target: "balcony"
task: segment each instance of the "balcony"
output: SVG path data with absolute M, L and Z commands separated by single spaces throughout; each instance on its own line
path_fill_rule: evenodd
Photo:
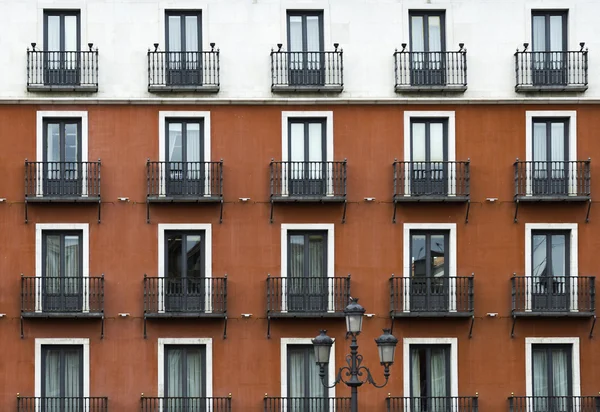
M 265 395 L 264 402 L 264 412 L 294 412 L 298 411 L 307 412 L 335 411 L 336 412 L 351 412 L 351 399 L 339 397 L 332 398 L 318 397 L 269 397 Z
M 390 397 L 386 398 L 387 412 L 435 412 L 439 411 L 454 412 L 478 412 L 478 396 L 462 397 Z
M 100 223 L 100 176 L 101 164 L 100 159 L 96 162 L 31 162 L 25 159 L 25 221 L 28 222 L 27 209 L 28 203 L 66 203 L 70 202 L 79 203 L 98 203 L 98 219 Z
M 509 404 L 509 412 L 529 412 L 533 411 L 556 412 L 570 411 L 585 412 L 596 412 L 600 411 L 600 396 L 511 396 L 508 398 Z
M 93 50 L 93 43 L 88 43 L 89 51 L 43 51 L 35 49 L 37 43 L 32 43 L 32 49 L 27 48 L 27 90 L 31 92 L 98 92 L 98 49 Z
M 584 49 L 585 43 L 580 43 L 581 51 L 527 51 L 528 43 L 524 43 L 524 50 L 515 52 L 516 83 L 515 90 L 519 92 L 582 92 L 588 89 L 588 50 Z
M 203 52 L 165 52 L 157 50 L 158 44 L 154 45 L 155 51 L 148 50 L 148 92 L 192 92 L 217 93 L 220 88 L 220 65 L 219 50 L 214 49 L 215 43 L 211 43 L 211 50 Z
M 591 200 L 590 186 L 591 176 L 590 167 L 591 161 L 521 161 L 517 159 L 514 165 L 515 195 L 515 201 L 567 201 L 576 202 L 587 201 Z
M 231 412 L 231 394 L 227 397 L 144 397 L 142 393 L 141 402 L 141 412 L 183 411 L 227 412 Z
M 146 168 L 147 176 L 147 221 L 150 222 L 149 203 L 220 203 L 221 207 L 220 217 L 222 221 L 223 189 L 223 160 L 216 162 L 176 162 L 154 161 L 148 160 Z
M 418 92 L 463 92 L 467 90 L 467 68 L 466 51 L 462 42 L 458 51 L 412 52 L 406 50 L 407 43 L 402 43 L 402 50 L 394 52 L 395 70 L 395 91 L 403 93 Z
M 320 92 L 341 93 L 343 89 L 343 53 L 341 49 L 337 50 L 340 44 L 334 43 L 335 51 L 281 51 L 282 44 L 278 44 L 278 51 L 271 51 L 272 92 Z
M 108 409 L 108 397 L 22 397 L 17 394 L 17 412 L 61 411 L 75 411 L 98 412 L 106 412 Z

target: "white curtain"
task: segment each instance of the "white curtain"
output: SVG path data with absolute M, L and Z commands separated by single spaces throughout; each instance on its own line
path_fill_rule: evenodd
M 552 380 L 553 378 L 552 387 L 552 392 L 553 396 L 558 397 L 555 402 L 557 407 L 555 410 L 560 411 L 565 411 L 569 410 L 569 402 L 567 397 L 569 393 L 568 358 L 567 350 L 561 348 L 552 350 Z
M 185 16 L 185 33 L 186 69 L 191 70 L 198 70 L 200 67 L 200 60 L 198 52 L 200 51 L 199 39 L 198 20 L 197 16 Z
M 183 151 L 182 136 L 182 123 L 169 123 L 168 129 L 169 133 L 169 149 L 168 158 L 169 162 L 182 162 Z M 170 165 L 171 168 L 177 168 L 181 165 L 177 164 L 178 165 Z
M 176 70 L 180 69 L 181 62 L 181 58 L 180 53 L 182 50 L 181 23 L 181 16 L 168 16 L 168 58 L 169 68 L 172 70 Z
M 533 349 L 533 397 L 546 397 L 549 395 L 548 378 L 548 373 L 547 366 L 548 368 L 547 351 L 544 349 Z M 534 401 L 533 410 L 537 412 L 545 412 L 547 409 L 548 403 L 546 398 L 536 398 Z
M 426 127 L 425 123 L 416 122 L 412 124 L 412 161 L 417 162 L 422 162 L 426 161 Z
M 204 386 L 202 369 L 203 361 L 202 351 L 199 347 L 198 349 L 189 349 L 186 351 L 187 365 L 187 371 L 186 382 L 187 388 L 186 395 L 189 397 L 203 397 L 203 388 Z
M 65 391 L 64 396 L 68 398 L 78 398 L 82 396 L 82 389 L 80 385 L 81 379 L 81 368 L 79 351 L 66 350 L 64 354 L 64 385 Z M 65 410 L 62 412 L 75 412 L 81 411 L 81 401 L 78 399 L 68 399 L 65 403 Z
M 288 396 L 291 398 L 301 398 L 307 396 L 306 379 L 305 373 L 306 369 L 305 363 L 306 361 L 304 352 L 299 350 L 290 350 L 289 356 L 288 373 L 289 379 Z M 304 405 L 296 399 L 290 399 L 288 402 L 288 412 L 304 412 Z
M 79 236 L 65 236 L 64 240 L 65 246 L 64 245 L 65 253 L 65 263 L 64 274 L 65 278 L 64 293 L 71 295 L 80 293 L 80 284 L 81 280 L 80 265 L 80 251 Z
M 45 245 L 46 249 L 45 276 L 47 278 L 45 281 L 45 293 L 58 293 L 60 289 L 60 236 L 47 236 Z
M 290 52 L 297 52 L 290 55 L 289 68 L 293 70 L 297 70 L 302 68 L 303 58 L 302 53 L 297 53 L 303 51 L 303 41 L 302 16 L 289 16 L 289 43 Z
M 324 160 L 323 147 L 323 129 L 322 131 L 323 124 L 319 122 L 315 123 L 309 123 L 308 128 L 309 140 L 308 144 L 309 148 L 308 159 L 311 162 L 321 162 Z M 323 168 L 321 163 L 311 163 L 309 167 L 309 179 L 321 179 L 323 176 Z
M 546 33 L 545 16 L 533 16 L 533 36 L 532 47 L 533 51 L 546 51 Z
M 201 162 L 201 146 L 200 123 L 188 123 L 186 130 L 186 162 L 195 162 L 191 164 L 188 163 L 187 177 L 191 179 L 200 179 L 202 170 L 202 166 L 197 162 Z
M 551 149 L 552 171 L 552 178 L 565 178 L 565 165 L 563 162 L 567 160 L 565 154 L 565 124 L 562 122 L 554 122 L 550 124 L 550 129 L 551 137 L 550 135 Z
M 412 402 L 413 402 L 412 409 L 414 411 L 421 411 L 421 378 L 420 369 L 421 371 L 420 362 L 419 351 L 414 349 L 411 353 L 411 397 L 413 397 Z
M 302 123 L 291 123 L 290 129 L 290 162 L 303 162 L 306 160 L 305 149 L 305 136 L 304 128 L 306 126 Z M 304 179 L 304 163 L 296 163 L 291 165 L 290 163 L 288 172 L 291 179 Z
M 320 16 L 306 16 L 306 26 L 307 38 L 306 51 L 310 52 L 308 55 L 307 68 L 311 70 L 317 70 L 321 68 L 321 57 L 320 53 L 321 49 L 320 22 Z
M 556 16 L 550 16 L 550 51 L 556 52 L 560 52 L 564 51 L 563 46 L 564 46 L 563 39 L 563 17 L 561 14 Z
M 46 398 L 57 398 L 61 397 L 72 398 L 78 398 L 82 396 L 81 379 L 82 368 L 80 354 L 81 348 L 65 349 L 52 349 L 45 346 L 44 383 L 42 396 Z M 78 399 L 49 399 L 44 402 L 45 412 L 75 412 L 81 410 L 81 401 Z
M 68 123 L 64 125 L 65 131 L 64 143 L 65 149 L 64 161 L 69 163 L 65 163 L 65 174 L 62 178 L 69 179 L 78 179 L 79 166 L 77 162 L 79 161 L 79 150 L 78 129 L 78 125 L 75 123 Z
M 533 179 L 543 179 L 547 178 L 547 166 L 545 162 L 547 161 L 547 127 L 546 123 L 538 122 L 533 122 L 533 170 L 531 171 Z
M 47 57 L 49 69 L 58 69 L 60 66 L 60 56 L 59 52 L 61 48 L 60 45 L 61 41 L 60 30 L 60 16 L 54 16 L 50 15 L 47 19 L 47 38 L 46 51 L 50 52 Z
M 184 381 L 182 376 L 183 372 L 183 354 L 181 349 L 169 349 L 167 352 L 167 366 L 168 382 L 166 396 L 169 397 L 180 397 L 184 396 Z
M 447 385 L 446 356 L 446 352 L 444 348 L 431 348 L 431 366 L 430 364 L 431 371 L 431 395 L 434 397 L 443 397 L 447 396 Z
M 424 36 L 424 21 L 422 16 L 411 16 L 411 52 L 421 52 L 425 51 Z
M 60 131 L 59 124 L 55 123 L 48 123 L 47 126 L 46 149 L 46 159 L 48 163 L 47 166 L 47 179 L 55 179 L 59 178 L 60 165 L 52 162 L 59 162 L 61 158 L 60 153 Z
M 567 272 L 566 263 L 566 252 L 565 235 L 553 235 L 551 238 L 552 262 L 552 274 L 554 278 L 554 286 L 553 293 L 566 293 L 567 291 L 565 285 Z
M 321 381 L 319 374 L 320 369 L 316 364 L 314 356 L 314 349 L 310 346 L 300 346 L 289 348 L 288 374 L 289 378 L 288 398 L 322 398 L 320 399 L 293 399 L 288 400 L 288 406 L 287 411 L 292 412 L 323 412 L 327 411 L 327 407 L 326 390 Z

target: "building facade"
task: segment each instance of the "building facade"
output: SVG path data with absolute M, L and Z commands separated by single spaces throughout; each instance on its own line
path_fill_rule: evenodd
M 360 411 L 597 411 L 600 405 L 600 345 L 595 335 L 595 254 L 599 221 L 591 190 L 600 148 L 600 67 L 594 57 L 600 46 L 596 20 L 600 4 L 589 0 L 204 0 L 198 1 L 0 0 L 0 170 L 4 177 L 0 186 L 0 410 L 31 411 L 348 411 L 350 390 L 342 384 L 328 390 L 321 384 L 310 341 L 324 328 L 335 341 L 325 379 L 330 385 L 349 351 L 342 311 L 353 296 L 367 309 L 359 348 L 378 383 L 384 380 L 373 339 L 388 327 L 399 340 L 389 382 L 383 390 L 366 384 L 358 390 Z

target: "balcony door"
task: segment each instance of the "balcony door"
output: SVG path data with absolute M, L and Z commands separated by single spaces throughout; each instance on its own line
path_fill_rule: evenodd
M 42 307 L 44 312 L 82 312 L 83 308 L 82 247 L 82 235 L 81 231 L 66 232 L 44 231 L 42 238 L 43 265 L 42 270 Z
M 325 63 L 323 33 L 323 13 L 319 11 L 291 11 L 287 13 L 288 25 L 288 42 L 289 58 L 288 62 L 289 72 L 289 85 L 308 86 L 316 86 L 325 84 Z
M 198 86 L 202 84 L 201 23 L 201 13 L 198 11 L 170 11 L 166 13 L 167 77 L 166 75 L 167 85 L 174 86 Z
M 448 153 L 447 120 L 443 119 L 419 119 L 411 121 L 411 184 L 410 193 L 415 196 L 424 195 L 431 195 L 444 196 L 448 194 Z
M 449 398 L 451 395 L 450 389 L 451 385 L 450 372 L 450 345 L 410 345 L 410 364 L 411 412 L 444 412 L 452 410 L 452 403 Z
M 209 411 L 206 398 L 206 354 L 205 347 L 201 345 L 170 345 L 165 347 L 165 390 L 165 400 L 163 406 L 162 411 L 167 412 L 196 412 Z
M 206 303 L 205 251 L 205 232 L 201 231 L 193 232 L 167 232 L 165 234 L 165 278 L 164 282 L 165 308 L 166 312 L 204 312 Z
M 549 345 L 532 345 L 532 363 L 533 405 L 530 406 L 532 412 L 567 412 L 573 410 L 573 406 L 570 396 L 572 396 L 571 345 L 565 345 L 551 344 Z
M 287 362 L 288 398 L 286 411 L 291 412 L 326 412 L 329 410 L 327 390 L 321 381 L 319 374 L 319 366 L 316 364 L 314 356 L 314 348 L 310 345 L 288 345 Z
M 44 61 L 44 83 L 47 85 L 68 85 L 73 86 L 80 84 L 80 57 L 78 52 L 80 51 L 80 15 L 79 11 L 50 11 L 46 10 L 44 13 L 44 38 L 45 48 Z
M 40 412 L 80 412 L 84 411 L 83 397 L 83 348 L 79 345 L 67 345 L 63 346 L 53 345 L 42 345 L 42 364 L 41 371 L 42 377 L 41 388 L 42 386 Z
M 206 173 L 204 160 L 205 156 L 204 149 L 204 124 L 202 119 L 180 120 L 169 119 L 166 123 L 166 151 L 168 157 L 166 175 L 166 188 L 167 196 L 202 196 L 206 193 L 205 181 Z
M 325 125 L 325 119 L 290 119 L 288 127 L 289 127 L 288 134 L 289 138 L 288 147 L 289 152 L 287 157 L 291 160 L 288 164 L 289 192 L 289 196 L 323 196 L 327 195 L 326 166 L 325 160 L 326 156 Z
M 537 11 L 532 13 L 532 80 L 534 85 L 557 86 L 566 85 L 568 81 L 567 31 L 567 11 Z
M 532 286 L 531 295 L 533 311 L 568 311 L 570 307 L 570 246 L 570 231 L 532 231 L 532 266 L 531 270 L 532 276 Z
M 533 119 L 533 161 L 531 173 L 532 179 L 532 195 L 546 195 L 565 196 L 569 194 L 569 168 L 568 119 Z
M 83 195 L 82 186 L 81 119 L 45 119 L 44 123 L 43 184 L 43 196 L 79 196 Z
M 446 65 L 445 58 L 445 13 L 442 11 L 415 11 L 410 13 L 410 41 L 411 59 L 410 63 L 411 83 L 412 86 L 438 86 L 446 84 L 446 78 L 445 69 Z
M 449 233 L 445 231 L 411 231 L 410 236 L 411 265 L 410 310 L 417 312 L 445 312 L 449 310 L 449 296 L 450 292 L 449 277 Z
M 327 252 L 327 233 L 322 231 L 288 231 L 288 238 L 287 308 L 291 312 L 327 312 L 328 308 Z

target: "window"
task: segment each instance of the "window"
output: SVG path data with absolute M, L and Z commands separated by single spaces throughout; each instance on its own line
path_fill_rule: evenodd
M 411 268 L 411 274 L 412 280 L 410 290 L 411 311 L 449 311 L 450 286 L 448 277 L 449 273 L 448 267 L 449 263 L 449 231 L 420 231 L 416 230 L 410 232 Z
M 82 156 L 81 119 L 44 119 L 43 124 L 44 129 L 43 156 L 44 167 L 43 192 L 45 196 L 60 195 L 71 195 L 78 196 L 83 193 L 82 180 Z
M 323 52 L 324 48 L 323 31 L 323 11 L 288 11 L 287 17 L 288 29 L 289 71 L 289 81 L 290 85 L 321 85 L 325 84 L 325 65 Z
M 536 412 L 549 411 L 565 411 L 572 410 L 572 406 L 571 401 L 568 397 L 572 396 L 572 380 L 571 363 L 572 345 L 547 344 L 549 345 L 537 344 L 532 346 L 532 375 L 534 403 L 532 410 Z
M 570 249 L 569 245 L 570 235 L 569 231 L 551 231 L 535 230 L 531 232 L 532 238 L 532 266 L 531 270 L 532 276 L 532 311 L 541 311 L 557 310 L 562 311 L 569 310 L 570 302 L 570 288 L 571 284 L 569 280 L 570 270 Z
M 201 411 L 206 410 L 206 348 L 202 345 L 165 345 L 164 349 L 165 353 L 164 377 L 165 387 L 165 402 L 164 409 L 170 411 L 181 411 L 185 410 L 194 411 Z
M 410 39 L 411 61 L 411 84 L 415 86 L 424 85 L 443 85 L 446 83 L 445 64 L 445 11 L 411 11 L 409 16 L 410 20 Z
M 310 345 L 287 345 L 287 356 L 288 406 L 287 410 L 293 412 L 324 412 L 328 410 L 327 388 L 322 384 L 319 374 L 319 366 L 316 364 L 314 356 L 314 348 Z
M 80 345 L 41 345 L 42 364 L 41 373 L 41 390 L 42 404 L 41 410 L 48 412 L 78 411 L 83 409 L 83 395 L 84 391 L 83 372 L 83 347 Z
M 567 49 L 567 11 L 532 11 L 532 48 L 533 52 L 532 59 L 532 80 L 534 84 L 547 85 L 566 85 L 568 81 L 568 61 L 566 53 Z
M 327 232 L 321 231 L 288 231 L 288 272 L 287 277 L 288 311 L 297 311 L 326 312 L 328 307 L 327 251 Z
M 570 169 L 567 162 L 569 159 L 569 119 L 559 118 L 533 118 L 533 146 L 532 151 L 533 155 L 532 174 L 532 193 L 535 195 L 546 195 L 550 194 L 565 195 L 569 194 L 569 173 Z
M 324 164 L 327 149 L 325 136 L 326 124 L 326 119 L 289 119 L 288 128 L 288 132 L 289 140 L 288 145 L 289 151 L 288 155 L 289 161 L 288 171 L 289 181 L 289 195 L 314 195 L 323 196 L 327 194 L 327 182 L 325 178 L 326 168 Z
M 201 11 L 166 11 L 166 43 L 168 59 L 166 80 L 168 85 L 198 85 L 202 84 L 202 66 Z
M 80 47 L 80 12 L 76 10 L 59 11 L 57 10 L 44 10 L 44 42 L 45 46 L 44 71 L 44 83 L 50 85 L 75 85 L 80 83 L 80 60 L 78 54 Z
M 168 154 L 166 192 L 168 196 L 195 195 L 204 195 L 207 190 L 206 168 L 204 161 L 204 118 L 194 119 L 166 119 L 166 150 Z
M 450 357 L 450 345 L 410 345 L 410 382 L 412 402 L 412 411 L 441 411 L 450 410 L 450 401 L 449 397 L 451 392 Z
M 411 194 L 416 195 L 432 195 L 430 194 L 443 195 L 448 194 L 448 146 L 447 119 L 420 119 L 411 119 L 411 159 L 412 163 L 411 178 Z

